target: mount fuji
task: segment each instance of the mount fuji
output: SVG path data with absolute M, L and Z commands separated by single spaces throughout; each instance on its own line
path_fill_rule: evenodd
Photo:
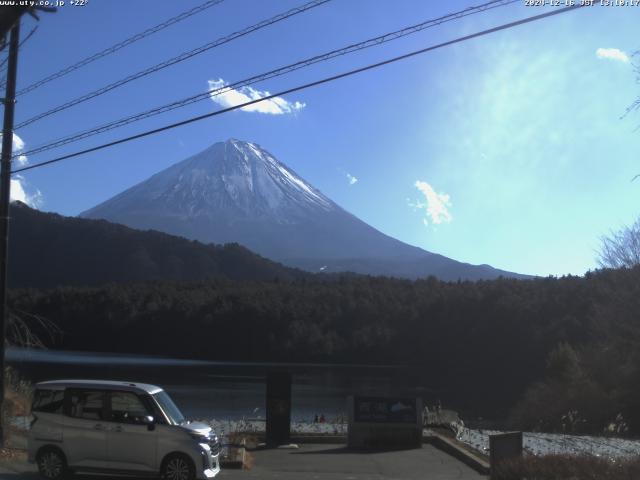
M 102 219 L 140 229 L 152 229 L 207 243 L 225 243 L 236 242 L 270 259 L 307 270 L 328 272 L 349 271 L 368 274 L 415 278 L 433 275 L 443 280 L 488 279 L 500 276 L 524 278 L 525 276 L 496 269 L 486 265 L 469 265 L 404 243 L 377 230 L 346 211 L 257 144 L 233 139 L 217 143 L 197 154 L 164 170 L 80 215 L 86 218 Z

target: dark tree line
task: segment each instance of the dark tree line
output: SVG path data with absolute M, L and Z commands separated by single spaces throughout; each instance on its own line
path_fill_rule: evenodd
M 511 409 L 511 420 L 520 427 L 562 430 L 562 416 L 574 409 L 587 418 L 582 429 L 599 430 L 621 412 L 633 432 L 640 432 L 640 285 L 640 269 L 604 270 L 581 277 L 545 278 L 525 281 L 506 279 L 489 281 L 446 283 L 432 278 L 415 281 L 356 276 L 258 281 L 215 280 L 199 283 L 151 283 L 88 288 L 68 287 L 44 291 L 16 290 L 11 293 L 10 308 L 35 314 L 54 322 L 62 331 L 54 348 L 137 353 L 217 360 L 256 360 L 402 364 L 420 369 L 426 383 L 445 392 L 448 400 L 461 409 L 485 416 L 506 416 Z

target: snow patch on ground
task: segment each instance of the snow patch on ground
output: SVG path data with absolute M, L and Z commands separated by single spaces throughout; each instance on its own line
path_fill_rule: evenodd
M 627 458 L 640 455 L 640 440 L 606 437 L 585 436 L 543 433 L 523 432 L 523 446 L 526 452 L 535 455 L 562 454 L 579 455 L 591 455 L 609 458 Z M 489 454 L 489 435 L 496 434 L 502 432 L 489 430 L 478 430 L 463 428 L 458 431 L 457 439 L 484 454 Z
M 236 432 L 251 433 L 264 433 L 266 424 L 264 419 L 248 419 L 234 420 L 211 419 L 207 420 L 198 420 L 196 421 L 210 425 L 220 437 L 225 437 L 230 434 Z M 312 423 L 293 420 L 291 423 L 291 434 L 311 434 L 334 435 L 346 435 L 348 427 L 346 423 L 327 422 L 323 423 Z
M 523 437 L 524 448 L 527 453 L 535 455 L 561 454 L 580 455 L 591 455 L 613 459 L 628 458 L 640 455 L 640 440 L 606 437 L 584 436 L 542 433 L 524 432 Z M 221 439 L 223 444 L 227 443 L 228 436 L 236 432 L 261 434 L 265 432 L 265 420 L 261 418 L 233 420 L 223 419 L 203 419 L 195 420 L 209 425 L 213 428 Z M 321 423 L 313 423 L 294 419 L 291 423 L 291 434 L 326 435 L 346 435 L 348 431 L 347 422 L 337 420 Z M 489 454 L 489 435 L 503 433 L 499 431 L 461 428 L 458 431 L 457 440 L 484 454 Z M 20 430 L 27 431 L 29 427 L 29 419 L 25 417 L 13 417 L 10 424 Z M 429 434 L 429 430 L 425 430 L 424 434 Z

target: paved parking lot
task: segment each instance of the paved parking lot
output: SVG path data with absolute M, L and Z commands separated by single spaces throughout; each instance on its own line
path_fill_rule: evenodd
M 387 479 L 406 480 L 423 479 L 436 480 L 473 479 L 477 480 L 485 478 L 454 458 L 430 445 L 423 445 L 421 449 L 381 452 L 356 452 L 348 450 L 342 445 L 328 445 L 306 444 L 295 450 L 278 449 L 258 450 L 250 452 L 253 457 L 253 467 L 249 470 L 223 470 L 218 478 L 234 480 L 255 479 L 272 479 L 287 480 L 292 479 L 333 480 L 361 480 L 366 479 L 383 480 Z M 21 462 L 15 462 L 5 467 L 0 466 L 0 480 L 34 480 L 39 479 L 34 467 Z M 90 480 L 110 478 L 106 477 L 75 476 L 75 480 Z
M 480 479 L 484 478 L 469 467 L 443 452 L 429 445 L 424 445 L 419 449 L 397 451 L 360 453 L 348 450 L 342 445 L 304 445 L 298 450 L 270 450 L 251 452 L 254 457 L 254 465 L 251 470 L 242 472 L 223 472 L 229 474 L 228 478 L 249 479 L 291 479 L 346 480 L 377 479 L 420 480 Z

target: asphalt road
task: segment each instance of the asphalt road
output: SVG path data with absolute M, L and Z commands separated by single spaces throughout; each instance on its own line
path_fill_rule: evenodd
M 388 479 L 401 480 L 427 479 L 432 480 L 477 480 L 485 478 L 454 458 L 430 445 L 424 444 L 421 449 L 381 452 L 356 452 L 348 450 L 342 445 L 306 444 L 295 450 L 283 449 L 255 450 L 251 452 L 253 464 L 251 470 L 223 470 L 217 478 L 234 480 L 255 479 L 273 479 L 286 480 L 290 479 L 333 480 L 384 480 Z M 0 464 L 0 480 L 40 480 L 33 466 L 22 462 L 15 462 L 4 467 Z M 74 476 L 74 480 L 91 480 L 111 478 L 104 476 L 79 476 Z

